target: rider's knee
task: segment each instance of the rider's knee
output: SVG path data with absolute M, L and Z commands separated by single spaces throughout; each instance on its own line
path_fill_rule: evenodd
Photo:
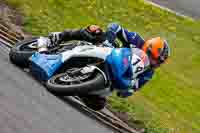
M 115 23 L 112 23 L 107 26 L 107 30 L 110 31 L 117 33 L 120 29 L 121 31 L 121 26 L 119 24 Z

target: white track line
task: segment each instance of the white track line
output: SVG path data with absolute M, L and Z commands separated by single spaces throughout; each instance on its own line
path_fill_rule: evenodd
M 145 3 L 150 4 L 159 8 L 167 11 L 177 15 L 178 16 L 179 16 L 193 20 L 194 20 L 194 19 L 190 17 L 175 11 L 168 8 L 155 3 L 151 1 L 145 0 L 144 1 Z

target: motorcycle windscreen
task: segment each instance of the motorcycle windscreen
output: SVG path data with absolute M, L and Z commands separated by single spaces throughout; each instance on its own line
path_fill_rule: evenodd
M 131 58 L 132 53 L 130 48 L 115 48 L 114 50 L 113 48 L 111 55 L 107 57 L 106 61 L 107 61 L 111 68 L 112 72 L 112 76 L 113 86 L 119 89 L 123 89 L 121 90 L 128 88 L 128 87 L 130 84 L 131 80 L 128 78 L 132 76 L 131 67 L 131 62 L 132 56 Z
M 47 80 L 51 78 L 55 72 L 59 69 L 62 64 L 61 58 L 63 57 L 60 55 L 51 55 L 41 54 L 37 52 L 35 52 L 30 58 L 31 63 L 30 68 L 31 73 L 37 78 L 40 80 Z

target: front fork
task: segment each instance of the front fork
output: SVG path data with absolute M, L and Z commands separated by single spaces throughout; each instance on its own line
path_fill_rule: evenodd
M 107 64 L 104 64 L 103 69 L 102 71 L 99 67 L 95 66 L 88 66 L 89 70 L 92 71 L 96 71 L 100 72 L 103 76 L 105 81 L 104 88 L 104 89 L 97 91 L 90 92 L 89 94 L 94 95 L 98 95 L 104 97 L 108 96 L 112 94 L 112 90 L 113 90 L 111 86 L 111 83 L 112 85 L 110 78 L 111 80 L 110 75 L 110 73 L 109 68 Z

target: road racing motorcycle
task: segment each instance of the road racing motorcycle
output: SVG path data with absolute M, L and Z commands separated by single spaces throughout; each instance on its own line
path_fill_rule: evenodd
M 113 89 L 118 84 L 116 79 L 117 75 L 123 73 L 130 64 L 134 64 L 133 72 L 135 76 L 142 72 L 144 68 L 144 64 L 141 59 L 138 55 L 132 56 L 133 52 L 133 49 L 127 48 L 114 48 L 102 46 L 96 46 L 91 43 L 83 41 L 70 41 L 59 45 L 55 47 L 49 48 L 48 53 L 44 54 L 38 52 L 38 43 L 50 43 L 49 37 L 40 37 L 20 42 L 14 47 L 10 50 L 9 55 L 11 62 L 22 68 L 28 68 L 33 76 L 46 85 L 47 89 L 57 95 L 65 96 L 70 95 L 86 95 L 91 94 L 106 95 L 104 96 L 110 95 Z M 141 71 L 137 71 L 139 67 Z M 124 65 L 127 67 L 122 67 Z

